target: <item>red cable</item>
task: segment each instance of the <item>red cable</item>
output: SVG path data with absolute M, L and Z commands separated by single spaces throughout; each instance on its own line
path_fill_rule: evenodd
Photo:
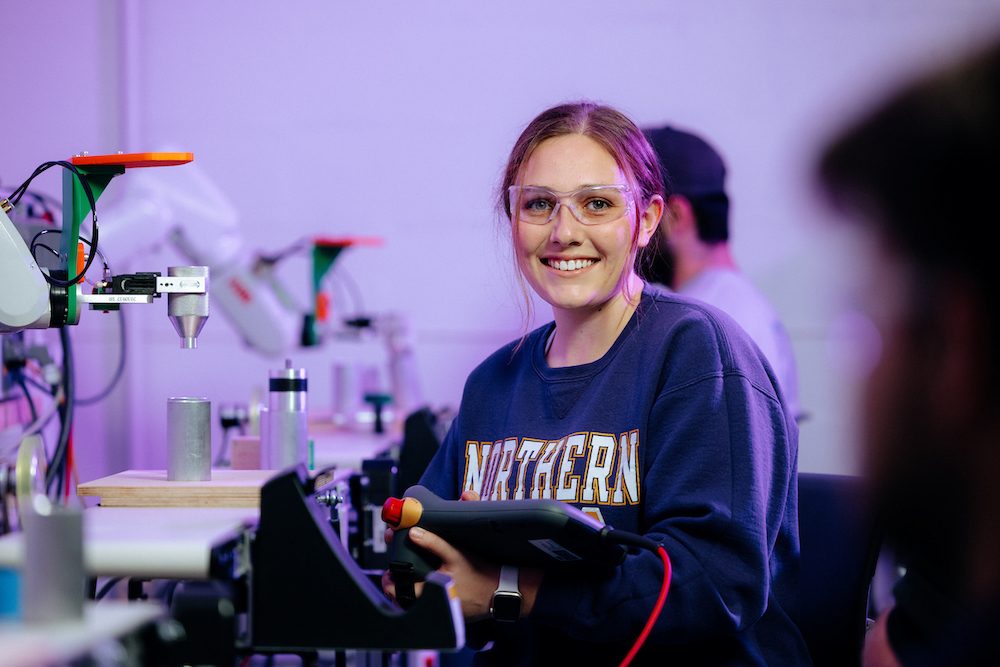
M 65 463 L 65 498 L 68 500 L 70 493 L 70 478 L 72 474 L 72 466 L 74 465 L 73 450 L 73 435 L 71 430 L 68 437 L 66 458 Z
M 664 547 L 660 545 L 657 550 L 664 564 L 664 574 L 661 589 L 655 605 L 642 631 L 630 651 L 619 665 L 619 667 L 627 667 L 631 662 L 645 641 L 660 613 L 665 602 L 670 583 L 672 571 L 670 559 Z

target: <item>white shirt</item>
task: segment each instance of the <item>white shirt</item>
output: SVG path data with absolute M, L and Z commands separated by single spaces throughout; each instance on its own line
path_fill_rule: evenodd
M 795 359 L 789 337 L 774 307 L 746 276 L 732 268 L 706 269 L 680 287 L 677 293 L 701 300 L 727 313 L 748 333 L 761 350 L 771 365 L 792 415 L 796 418 L 800 417 L 799 390 Z

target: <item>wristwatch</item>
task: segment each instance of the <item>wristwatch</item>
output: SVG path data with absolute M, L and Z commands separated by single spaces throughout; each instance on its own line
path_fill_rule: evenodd
M 518 587 L 518 570 L 517 566 L 503 565 L 501 569 L 498 587 L 494 593 L 491 604 L 490 612 L 495 620 L 503 622 L 513 622 L 520 619 L 522 599 Z

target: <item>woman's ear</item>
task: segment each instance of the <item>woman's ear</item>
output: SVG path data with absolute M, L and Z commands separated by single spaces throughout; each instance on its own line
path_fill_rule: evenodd
M 664 201 L 659 195 L 655 195 L 650 201 L 642 215 L 640 216 L 637 243 L 638 247 L 645 247 L 649 242 L 656 230 L 664 213 Z

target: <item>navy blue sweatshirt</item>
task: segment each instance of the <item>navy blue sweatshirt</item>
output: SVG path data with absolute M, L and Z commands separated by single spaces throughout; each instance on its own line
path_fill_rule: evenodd
M 615 528 L 662 541 L 672 561 L 673 579 L 665 607 L 635 664 L 809 665 L 808 651 L 794 623 L 798 596 L 797 429 L 764 357 L 742 329 L 719 310 L 684 297 L 657 293 L 647 287 L 633 316 L 610 350 L 595 363 L 554 369 L 545 362 L 545 344 L 554 324 L 546 325 L 493 354 L 470 374 L 456 420 L 420 482 L 444 498 L 457 498 L 466 488 L 478 491 L 485 500 L 550 497 L 572 503 Z M 530 617 L 512 625 L 496 623 L 493 649 L 477 655 L 477 664 L 618 664 L 642 629 L 659 593 L 663 567 L 656 553 L 636 551 L 612 571 L 551 568 L 546 572 Z

